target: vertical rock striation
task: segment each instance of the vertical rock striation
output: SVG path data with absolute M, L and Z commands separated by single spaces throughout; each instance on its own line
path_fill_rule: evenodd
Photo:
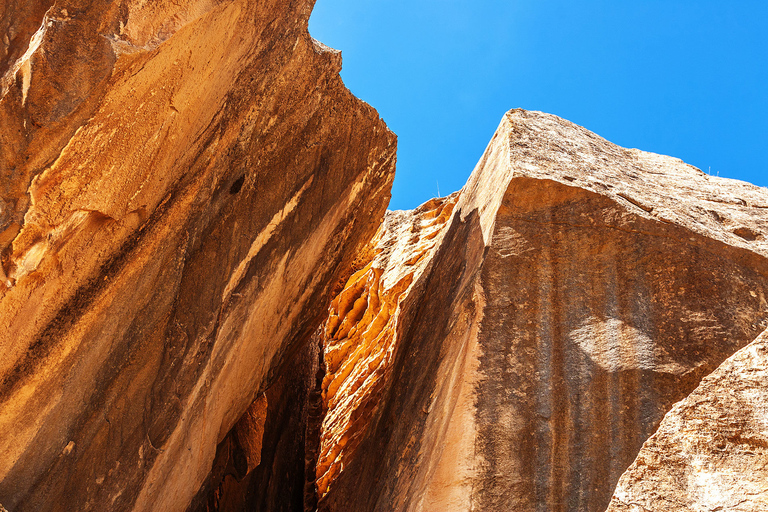
M 325 330 L 328 373 L 325 397 L 330 412 L 324 423 L 322 458 L 318 469 L 321 511 L 501 510 L 605 511 L 618 480 L 674 403 L 689 395 L 703 378 L 768 327 L 768 191 L 745 183 L 712 177 L 676 159 L 615 146 L 584 129 L 553 116 L 519 110 L 508 112 L 466 186 L 456 198 L 452 213 L 433 234 L 434 246 L 423 252 L 420 230 L 429 223 L 430 204 L 412 212 L 390 214 L 376 245 L 377 255 L 334 301 Z M 414 260 L 420 268 L 401 289 L 396 285 Z M 382 324 L 375 320 L 385 308 L 389 319 Z M 368 388 L 375 388 L 376 401 L 369 400 Z
M 313 1 L 196 0 L 147 2 L 138 0 L 33 2 L 10 0 L 0 10 L 0 249 L 2 261 L 0 304 L 0 502 L 13 511 L 94 510 L 184 510 L 208 476 L 218 444 L 274 378 L 279 364 L 309 338 L 321 319 L 335 284 L 347 275 L 355 255 L 374 235 L 388 202 L 395 161 L 395 138 L 372 108 L 350 95 L 339 78 L 340 54 L 312 40 L 306 29 Z

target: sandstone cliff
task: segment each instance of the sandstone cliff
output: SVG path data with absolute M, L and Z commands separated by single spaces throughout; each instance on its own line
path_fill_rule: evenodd
M 210 473 L 217 445 L 274 379 L 279 364 L 306 342 L 322 317 L 338 279 L 348 275 L 356 252 L 373 237 L 386 207 L 394 171 L 395 139 L 372 108 L 353 97 L 339 80 L 340 54 L 311 39 L 306 26 L 314 1 L 195 0 L 146 2 L 138 0 L 9 0 L 0 7 L 0 245 L 2 253 L 0 303 L 0 502 L 13 511 L 84 510 L 185 510 Z M 264 417 L 254 414 L 246 428 L 256 431 Z
M 520 110 L 508 112 L 465 188 L 456 196 L 431 202 L 412 212 L 390 212 L 362 267 L 333 302 L 324 330 L 327 371 L 322 390 L 328 413 L 323 423 L 317 475 L 321 511 L 490 510 L 602 511 L 607 508 L 617 482 L 669 410 L 726 359 L 756 338 L 768 325 L 768 191 L 748 184 L 712 177 L 673 158 L 617 147 L 584 129 L 553 116 Z M 648 491 L 642 482 L 658 465 L 650 455 L 622 481 L 619 497 Z M 694 464 L 695 445 L 677 456 L 677 468 L 655 475 L 651 482 L 674 479 L 674 472 Z M 732 432 L 739 416 L 741 398 L 717 404 Z M 745 393 L 757 387 L 759 375 L 732 370 Z M 672 432 L 645 448 L 675 443 Z M 660 432 L 675 431 L 678 424 L 668 417 Z M 726 441 L 741 446 L 763 446 L 756 442 Z M 760 420 L 740 419 L 756 430 Z M 716 433 L 724 427 L 715 423 L 707 428 Z M 723 477 L 724 490 L 736 480 Z M 699 432 L 702 444 L 713 435 Z M 663 492 L 676 493 L 669 482 Z
M 410 211 L 384 212 L 394 172 L 395 139 L 373 109 L 348 93 L 338 76 L 341 56 L 310 37 L 306 26 L 314 1 L 195 0 L 146 2 L 142 0 L 10 0 L 0 6 L 0 367 L 0 502 L 14 512 L 71 510 L 202 511 L 497 511 L 762 510 L 766 509 L 768 268 L 768 189 L 706 175 L 676 159 L 619 147 L 558 117 L 515 109 L 506 115 L 464 189 Z

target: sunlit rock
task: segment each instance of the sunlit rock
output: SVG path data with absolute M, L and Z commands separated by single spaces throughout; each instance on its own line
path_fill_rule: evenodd
M 394 170 L 395 138 L 371 107 L 353 97 L 340 80 L 341 54 L 313 41 L 306 29 L 313 2 L 237 1 L 12 1 L 4 5 L 0 25 L 0 253 L 0 354 L 0 502 L 13 511 L 82 510 L 184 511 L 210 474 L 217 446 L 254 401 L 275 379 L 276 368 L 316 330 L 339 279 L 347 278 L 355 255 L 376 233 L 387 204 Z M 248 468 L 256 466 L 260 442 L 249 442 Z
M 634 462 L 620 480 L 608 510 L 612 512 L 629 512 L 651 510 L 660 512 L 712 510 L 756 512 L 768 510 L 768 333 L 764 332 L 758 339 L 738 352 L 702 381 L 698 388 L 669 412 L 654 435 L 646 442 Z
M 321 510 L 344 511 L 495 510 L 601 511 L 607 508 L 617 482 L 674 403 L 688 396 L 705 376 L 768 327 L 768 190 L 744 183 L 712 177 L 676 159 L 620 147 L 555 116 L 518 110 L 508 113 L 459 197 L 433 201 L 412 212 L 391 212 L 373 246 L 375 255 L 334 301 L 325 330 L 328 367 L 324 395 L 329 411 L 324 423 L 318 478 Z M 432 211 L 446 212 L 450 216 L 434 223 Z

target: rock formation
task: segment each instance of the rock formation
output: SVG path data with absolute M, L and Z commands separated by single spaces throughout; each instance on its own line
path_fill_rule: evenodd
M 381 401 L 384 384 L 391 379 L 396 348 L 400 343 L 396 328 L 402 313 L 401 301 L 412 292 L 412 286 L 424 272 L 443 235 L 445 223 L 450 217 L 457 200 L 455 196 L 429 201 L 413 212 L 389 212 L 377 237 L 370 244 L 371 252 L 362 258 L 371 260 L 350 278 L 343 290 L 332 302 L 328 320 L 323 330 L 326 372 L 322 385 L 322 396 L 326 413 L 322 425 L 316 475 L 318 498 L 324 497 L 344 466 L 348 465 L 364 433 L 371 414 Z
M 745 183 L 712 177 L 673 158 L 617 147 L 584 129 L 553 116 L 520 110 L 508 112 L 466 186 L 457 196 L 431 202 L 412 212 L 390 212 L 370 251 L 370 262 L 354 276 L 333 302 L 324 332 L 327 372 L 322 390 L 328 413 L 323 425 L 317 474 L 321 510 L 341 511 L 498 510 L 605 511 L 617 482 L 674 403 L 688 396 L 705 376 L 768 327 L 768 191 Z M 628 493 L 647 491 L 639 483 L 648 473 L 640 466 L 627 479 Z M 672 437 L 658 440 L 668 446 Z
M 645 443 L 637 458 L 620 480 L 608 510 L 632 512 L 649 510 L 663 512 L 720 510 L 724 511 L 755 512 L 768 510 L 768 330 L 757 339 L 738 352 L 702 381 L 698 388 L 669 412 L 654 435 Z
M 9 0 L 0 9 L 0 249 L 2 253 L 0 311 L 0 503 L 13 511 L 93 510 L 184 511 L 210 474 L 217 447 L 236 424 L 244 434 L 248 469 L 259 465 L 259 430 L 266 414 L 253 411 L 249 421 L 239 419 L 275 380 L 282 363 L 305 345 L 323 316 L 339 279 L 348 277 L 355 255 L 376 232 L 387 204 L 394 170 L 395 139 L 373 109 L 352 96 L 339 79 L 340 54 L 311 39 L 306 26 L 314 1 L 194 0 L 177 1 L 107 0 Z
M 158 0 L 9 0 L 0 6 L 0 383 L 0 502 L 13 512 L 28 511 L 494 511 L 765 510 L 768 445 L 768 189 L 707 175 L 677 159 L 619 147 L 556 116 L 518 110 L 508 112 L 464 189 L 411 210 L 384 213 L 394 172 L 395 138 L 372 108 L 352 96 L 339 79 L 340 54 L 310 38 L 306 27 L 314 0 Z

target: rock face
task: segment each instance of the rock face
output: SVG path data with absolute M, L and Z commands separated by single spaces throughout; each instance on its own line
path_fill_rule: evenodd
M 710 176 L 673 158 L 617 147 L 584 129 L 553 116 L 520 110 L 508 112 L 466 186 L 457 197 L 433 201 L 412 212 L 391 212 L 370 251 L 369 261 L 334 300 L 324 331 L 327 371 L 323 391 L 328 411 L 321 433 L 321 450 L 317 471 L 321 510 L 341 511 L 498 510 L 599 511 L 607 509 L 617 482 L 669 410 L 726 359 L 756 338 L 768 325 L 768 189 Z
M 412 293 L 413 285 L 424 272 L 443 235 L 445 222 L 449 219 L 458 198 L 454 196 L 431 201 L 412 212 L 389 212 L 380 231 L 359 263 L 365 265 L 351 277 L 342 291 L 332 302 L 327 323 L 323 328 L 326 371 L 322 386 L 322 397 L 326 412 L 320 434 L 320 445 L 316 471 L 318 497 L 323 498 L 344 467 L 350 463 L 357 447 L 362 440 L 371 413 L 382 400 L 385 385 L 391 378 L 396 348 L 400 343 L 398 328 L 403 309 L 401 301 Z
M 243 425 L 248 467 L 257 465 L 259 413 L 246 424 L 237 421 L 275 379 L 280 362 L 306 342 L 318 324 L 339 280 L 349 275 L 354 256 L 374 235 L 386 207 L 394 171 L 395 139 L 372 108 L 353 97 L 339 80 L 340 54 L 312 40 L 306 29 L 313 1 L 196 0 L 147 2 L 138 0 L 39 1 L 11 0 L 0 6 L 0 249 L 2 256 L 0 303 L 0 502 L 11 510 L 184 510 L 209 476 L 217 447 L 236 424 Z
M 188 511 L 254 512 L 311 511 L 316 509 L 317 497 L 314 484 L 314 472 L 319 435 L 318 430 L 322 417 L 321 400 L 319 390 L 323 372 L 320 342 L 315 336 L 312 341 L 306 344 L 278 370 L 278 378 L 242 417 L 218 448 L 213 470 L 205 486 L 200 491 Z
M 744 512 L 768 511 L 768 330 L 757 339 L 738 352 L 702 381 L 699 387 L 684 400 L 675 405 L 662 422 L 657 432 L 645 443 L 636 460 L 620 480 L 608 510 L 612 512 L 625 511 L 701 511 L 722 510 Z
M 555 116 L 517 110 L 507 113 L 464 190 L 407 212 L 384 213 L 394 172 L 395 139 L 373 109 L 353 97 L 339 80 L 340 55 L 310 38 L 306 26 L 314 1 L 196 0 L 9 0 L 0 7 L 0 402 L 0 504 L 17 511 L 439 511 L 766 510 L 768 443 L 766 376 L 768 349 L 768 190 L 706 175 L 676 159 L 622 148 Z

